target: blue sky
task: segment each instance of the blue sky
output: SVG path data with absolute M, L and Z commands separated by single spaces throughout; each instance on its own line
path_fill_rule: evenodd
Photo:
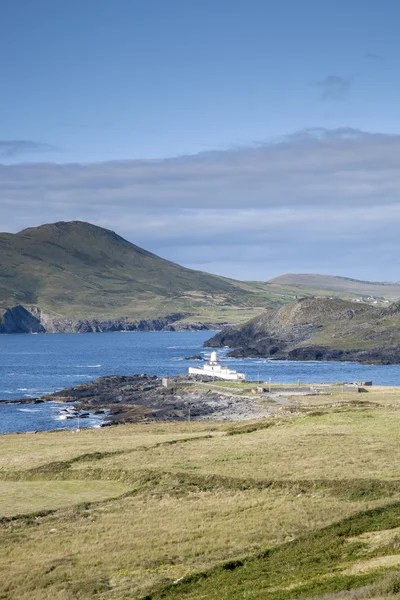
M 0 100 L 0 184 L 1 230 L 16 231 L 24 227 L 61 219 L 85 219 L 111 228 L 138 244 L 185 265 L 244 279 L 267 279 L 284 272 L 321 272 L 372 279 L 400 279 L 396 270 L 399 188 L 398 167 L 393 154 L 399 141 L 399 110 L 400 4 L 395 0 L 245 0 L 2 0 L 0 26 L 1 89 Z M 361 236 L 348 229 L 349 220 L 356 219 Z

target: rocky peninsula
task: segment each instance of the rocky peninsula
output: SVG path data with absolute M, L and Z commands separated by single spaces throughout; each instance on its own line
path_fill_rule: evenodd
M 355 361 L 363 363 L 388 364 L 400 364 L 400 302 L 396 302 L 385 308 L 378 308 L 367 304 L 346 301 L 338 299 L 305 298 L 287 304 L 275 310 L 269 310 L 241 326 L 225 328 L 204 344 L 208 347 L 220 347 L 227 346 L 234 349 L 227 356 L 240 357 L 265 357 L 273 359 L 303 360 L 324 360 Z
M 182 375 L 165 378 L 142 374 L 125 376 L 106 376 L 87 383 L 68 388 L 37 398 L 7 401 L 12 404 L 34 404 L 52 401 L 68 403 L 78 411 L 105 414 L 103 426 L 132 423 L 182 421 L 192 420 L 197 421 L 236 421 L 269 416 L 287 402 L 281 399 L 275 400 L 265 395 L 255 394 L 251 391 L 252 383 L 240 384 L 235 387 L 225 387 L 223 382 L 213 382 L 210 378 Z

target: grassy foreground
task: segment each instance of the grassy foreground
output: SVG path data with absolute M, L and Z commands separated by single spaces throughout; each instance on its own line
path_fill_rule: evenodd
M 223 599 L 362 598 L 395 598 L 400 592 L 400 449 L 400 388 L 373 388 L 366 394 L 348 394 L 296 399 L 296 410 L 285 410 L 268 420 L 242 423 L 171 423 L 121 426 L 103 429 L 0 436 L 0 598 L 13 600 L 82 599 Z

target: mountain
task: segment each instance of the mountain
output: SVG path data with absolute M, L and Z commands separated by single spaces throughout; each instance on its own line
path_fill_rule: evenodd
M 49 224 L 23 230 L 16 234 L 0 233 L 0 333 L 56 331 L 77 331 L 152 330 L 198 328 L 219 328 L 224 325 L 244 322 L 260 314 L 267 308 L 271 309 L 303 296 L 336 297 L 381 304 L 400 297 L 400 284 L 373 283 L 322 275 L 287 275 L 265 282 L 247 282 L 234 280 L 186 268 L 155 255 L 127 241 L 112 231 L 80 221 Z
M 114 327 L 113 320 L 122 321 L 117 328 L 124 328 L 124 322 L 150 321 L 157 319 L 167 319 L 159 328 L 171 322 L 236 322 L 259 313 L 270 301 L 265 292 L 252 291 L 250 287 L 235 281 L 186 268 L 157 256 L 125 240 L 112 231 L 83 222 L 75 221 L 50 224 L 24 230 L 16 234 L 0 233 L 0 306 L 5 314 L 0 323 L 12 323 L 16 317 L 8 311 L 13 307 L 20 306 L 18 315 L 22 315 L 22 307 L 37 318 L 48 331 L 57 323 L 56 330 L 88 330 L 85 323 L 96 321 L 96 327 Z M 82 329 L 76 328 L 78 322 L 83 323 Z M 144 328 L 153 326 L 144 324 Z
M 368 298 L 380 300 L 382 299 L 395 300 L 400 298 L 400 282 L 373 282 L 354 279 L 345 277 L 316 274 L 291 274 L 289 273 L 270 280 L 266 283 L 266 287 L 278 294 L 291 294 L 298 297 L 314 295 L 323 297 L 328 295 L 340 297 L 344 299 L 358 299 L 362 298 L 365 300 Z
M 350 302 L 338 299 L 305 298 L 298 301 L 286 304 L 278 309 L 268 311 L 241 326 L 225 328 L 204 345 L 211 347 L 229 346 L 236 349 L 229 355 L 243 357 L 268 357 L 278 359 L 303 360 L 347 360 L 371 363 L 400 363 L 400 302 L 394 303 L 386 308 L 379 308 L 365 304 Z

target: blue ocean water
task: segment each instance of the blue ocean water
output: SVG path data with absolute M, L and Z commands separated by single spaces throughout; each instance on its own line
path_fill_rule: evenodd
M 172 375 L 186 372 L 189 365 L 202 364 L 195 361 L 185 361 L 184 357 L 200 354 L 208 357 L 209 349 L 202 348 L 203 343 L 215 333 L 201 330 L 201 332 L 149 332 L 80 334 L 0 335 L 0 432 L 43 430 L 63 428 L 75 428 L 77 424 L 75 419 L 61 420 L 59 415 L 60 405 L 55 403 L 32 405 L 11 405 L 1 402 L 13 399 L 34 397 L 91 380 L 104 375 L 142 373 L 161 375 Z M 364 365 L 346 362 L 314 362 L 270 361 L 262 359 L 243 359 L 223 358 L 228 367 L 245 372 L 248 379 L 287 383 L 300 381 L 300 383 L 371 380 L 377 385 L 400 385 L 400 365 Z M 100 426 L 101 417 L 93 416 L 89 419 L 81 422 L 81 426 Z M 228 350 L 222 349 L 217 352 L 224 357 Z

